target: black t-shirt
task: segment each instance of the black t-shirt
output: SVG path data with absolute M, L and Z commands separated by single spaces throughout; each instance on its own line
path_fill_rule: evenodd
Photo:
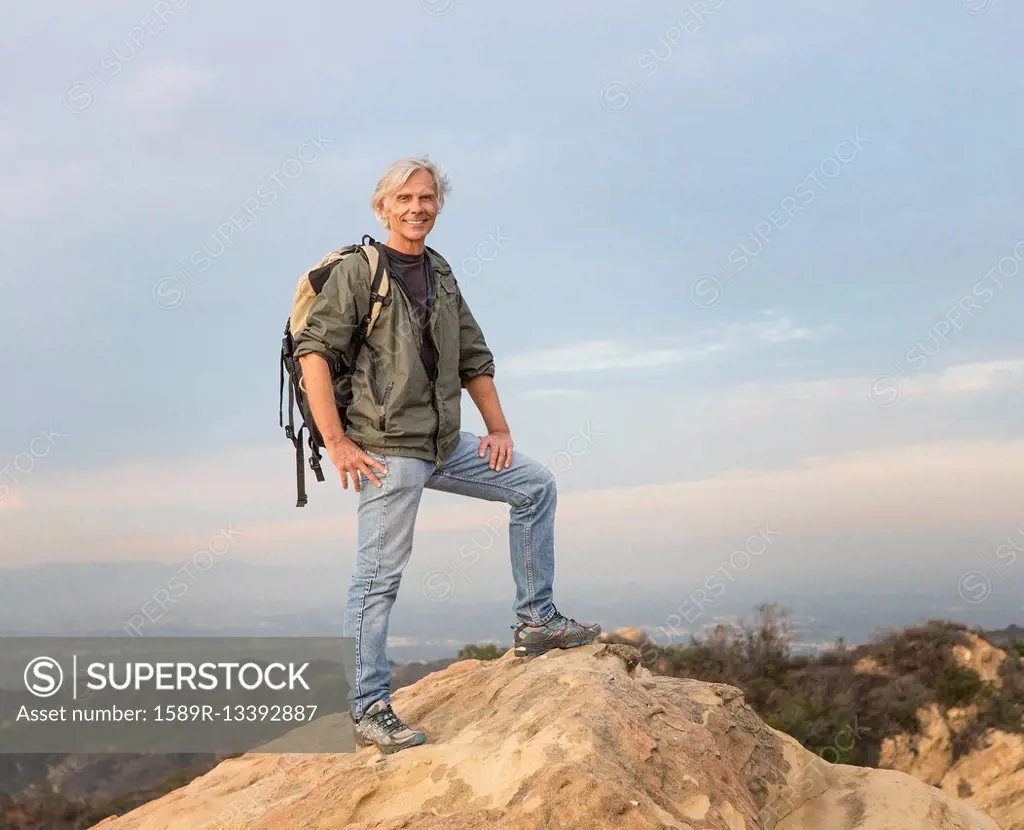
M 427 327 L 431 309 L 430 296 L 429 264 L 424 253 L 412 255 L 397 251 L 385 245 L 381 245 L 387 255 L 389 272 L 401 285 L 408 297 L 420 324 L 422 333 L 420 354 L 429 377 L 435 378 L 437 364 L 437 353 Z

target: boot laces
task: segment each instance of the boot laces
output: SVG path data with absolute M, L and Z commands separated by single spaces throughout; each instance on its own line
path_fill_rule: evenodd
M 390 706 L 389 706 L 372 715 L 373 719 L 383 727 L 389 734 L 404 728 L 404 725 L 394 712 Z
M 548 621 L 546 625 L 556 624 L 560 622 L 564 623 L 568 627 L 573 628 L 582 629 L 582 625 L 572 618 L 567 618 L 555 609 L 555 613 Z M 509 626 L 514 631 L 528 624 L 521 622 L 520 623 Z
M 568 618 L 561 614 L 556 612 L 556 617 L 552 621 L 562 621 L 567 628 L 581 628 L 580 624 L 573 618 Z

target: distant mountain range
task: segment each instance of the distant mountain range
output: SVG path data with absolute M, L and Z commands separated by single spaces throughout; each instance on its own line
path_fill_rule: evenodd
M 192 565 L 143 562 L 56 564 L 0 570 L 0 637 L 7 636 L 250 636 L 340 636 L 349 573 L 344 567 L 258 567 L 224 558 L 204 572 Z M 667 629 L 684 641 L 687 629 L 700 633 L 718 622 L 749 614 L 758 602 L 775 601 L 792 610 L 795 649 L 813 654 L 842 636 L 850 644 L 868 641 L 879 629 L 903 627 L 936 617 L 991 629 L 1024 621 L 1019 598 L 1024 595 L 1024 568 L 1020 585 L 1001 580 L 983 602 L 969 602 L 958 594 L 957 575 L 908 576 L 900 582 L 888 577 L 860 586 L 805 578 L 788 582 L 785 577 L 738 580 L 713 601 L 700 605 L 700 579 L 693 585 L 646 585 L 626 579 L 613 586 L 555 582 L 558 607 L 579 619 L 597 620 L 607 629 L 629 624 L 656 632 Z M 447 602 L 431 602 L 414 572 L 406 576 L 390 622 L 389 657 L 398 662 L 437 659 L 454 655 L 463 642 L 510 642 L 512 579 L 498 596 L 475 594 L 472 583 Z

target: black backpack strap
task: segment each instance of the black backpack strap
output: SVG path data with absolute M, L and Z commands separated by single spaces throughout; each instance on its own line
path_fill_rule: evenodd
M 286 437 L 291 440 L 296 452 L 296 465 L 297 507 L 304 506 L 308 501 L 305 489 L 303 448 L 302 444 L 304 427 L 300 427 L 297 434 L 294 428 L 295 387 L 294 382 L 291 378 L 288 385 L 288 424 L 285 428 Z M 282 373 L 285 363 L 282 359 Z
M 351 364 L 353 371 L 362 347 L 371 332 L 373 325 L 382 308 L 390 304 L 392 300 L 389 281 L 382 292 L 384 280 L 387 258 L 380 244 L 367 235 L 363 237 L 376 250 L 377 258 L 376 267 L 372 275 L 370 290 L 368 311 L 354 334 L 355 344 Z
M 281 359 L 279 398 L 279 426 L 284 426 L 284 389 L 286 371 L 289 376 L 288 385 L 288 421 L 285 431 L 286 437 L 293 442 L 296 453 L 296 467 L 297 507 L 305 506 L 308 501 L 305 485 L 303 438 L 307 438 L 311 453 L 309 463 L 318 481 L 322 483 L 325 479 L 321 464 L 322 457 L 314 438 L 312 426 L 307 430 L 304 422 L 295 433 L 294 411 L 296 403 L 297 363 L 293 358 L 290 321 L 285 328 Z M 368 339 L 374 323 L 382 308 L 391 302 L 389 284 L 384 282 L 386 258 L 380 244 L 367 234 L 363 236 L 363 245 L 372 245 L 376 253 L 376 265 L 371 280 L 369 309 L 354 334 L 355 344 L 351 364 L 353 371 L 364 341 Z
M 309 464 L 313 471 L 318 482 L 323 482 L 325 479 L 321 465 L 321 457 L 318 446 L 315 442 L 311 433 L 309 436 L 308 443 L 311 451 Z
M 305 484 L 304 463 L 302 442 L 304 427 L 299 430 L 294 443 L 296 452 L 296 475 L 297 497 L 296 507 L 300 507 L 305 506 L 308 500 L 305 488 Z
M 279 402 L 279 427 L 283 427 L 283 405 L 285 376 L 285 356 L 282 352 L 280 366 Z
M 286 324 L 282 346 L 279 395 L 279 426 L 283 426 L 287 438 L 292 441 L 296 454 L 296 467 L 297 507 L 303 506 L 308 502 L 305 486 L 303 438 L 305 430 L 305 423 L 295 432 L 296 376 L 292 374 L 295 367 L 292 349 L 290 323 Z M 284 425 L 284 391 L 286 368 L 288 376 L 288 424 Z M 323 481 L 323 475 L 319 468 L 319 457 L 310 459 L 311 465 L 316 472 L 318 480 Z M 311 432 L 309 438 L 310 446 L 315 450 Z

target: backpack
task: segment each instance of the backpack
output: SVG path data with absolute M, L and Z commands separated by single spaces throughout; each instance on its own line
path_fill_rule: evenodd
M 349 245 L 330 253 L 300 277 L 293 300 L 291 313 L 285 325 L 281 349 L 279 426 L 284 427 L 285 436 L 293 443 L 296 454 L 297 507 L 303 507 L 308 501 L 305 489 L 303 432 L 308 429 L 309 463 L 319 483 L 325 480 L 321 465 L 320 449 L 324 447 L 324 441 L 317 427 L 304 391 L 301 368 L 294 356 L 294 339 L 306 326 L 310 308 L 326 283 L 334 265 L 347 256 L 360 254 L 366 258 L 371 273 L 370 307 L 353 336 L 354 350 L 350 364 L 341 366 L 339 371 L 332 367 L 335 402 L 344 427 L 346 407 L 351 403 L 351 376 L 363 344 L 367 340 L 382 309 L 391 303 L 390 285 L 385 269 L 386 257 L 372 237 L 364 234 L 361 245 Z M 284 391 L 287 376 L 288 382 L 288 424 L 284 425 Z M 297 404 L 301 424 L 295 432 L 295 410 Z

